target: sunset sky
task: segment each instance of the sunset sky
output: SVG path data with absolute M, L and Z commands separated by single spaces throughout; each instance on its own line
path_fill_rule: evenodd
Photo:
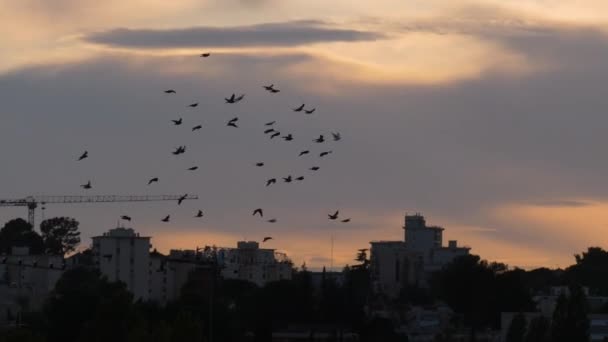
M 0 141 L 2 198 L 19 198 L 31 195 L 143 194 L 197 194 L 201 200 L 184 203 L 138 203 L 47 206 L 45 217 L 70 216 L 80 220 L 84 246 L 90 244 L 90 237 L 115 227 L 120 214 L 134 217 L 130 225 L 162 251 L 208 245 L 235 246 L 237 240 L 275 237 L 265 246 L 287 252 L 294 262 L 317 268 L 330 264 L 330 240 L 335 237 L 334 267 L 352 263 L 357 249 L 369 247 L 369 240 L 401 240 L 404 213 L 421 212 L 430 224 L 445 226 L 444 240 L 456 239 L 486 259 L 520 267 L 567 266 L 588 246 L 604 246 L 608 243 L 608 155 L 608 2 L 604 0 L 375 0 L 128 0 L 0 0 Z M 270 140 L 263 134 L 264 123 L 275 120 L 281 133 L 293 133 L 295 141 Z M 267 178 L 305 175 L 304 182 L 264 187 Z M 26 208 L 1 208 L 0 221 L 26 216 Z M 344 140 L 320 146 L 311 140 L 337 130 Z M 326 215 L 338 209 L 353 221 L 347 225 L 329 221 Z M 271 224 L 250 215 L 258 206 L 279 222 Z M 244 102 L 226 105 L 223 98 L 233 93 L 246 93 Z M 312 116 L 291 111 L 301 103 L 318 109 Z M 273 83 L 282 92 L 269 95 L 261 86 Z M 224 125 L 234 116 L 240 117 L 238 130 Z M 189 146 L 184 156 L 170 154 L 179 145 Z M 75 162 L 84 149 L 90 151 L 88 160 Z M 317 157 L 323 149 L 335 152 L 322 160 Z M 192 218 L 200 207 L 205 213 L 203 220 Z M 78 186 L 90 180 L 94 188 L 87 191 Z M 173 126 L 170 120 L 182 117 L 185 125 Z M 158 185 L 146 186 L 151 177 L 160 177 Z M 311 149 L 311 156 L 297 157 L 303 149 Z M 322 167 L 316 174 L 308 170 L 313 164 Z M 211 51 L 210 58 L 198 58 L 199 53 Z M 194 173 L 185 170 L 195 164 L 201 168 Z M 253 166 L 258 160 L 267 163 L 262 169 Z M 171 88 L 178 90 L 174 96 L 162 92 Z M 193 102 L 201 102 L 195 110 L 186 106 Z M 173 222 L 159 222 L 168 213 Z M 199 123 L 203 130 L 190 132 Z

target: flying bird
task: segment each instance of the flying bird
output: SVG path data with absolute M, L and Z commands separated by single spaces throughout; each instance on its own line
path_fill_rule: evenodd
M 304 109 L 305 105 L 306 104 L 302 104 L 302 105 L 296 108 L 293 108 L 293 111 L 296 112 L 300 112 Z
M 271 89 L 270 92 L 273 93 L 277 93 L 281 91 L 278 89 Z
M 186 198 L 187 200 L 188 194 L 186 194 L 184 195 L 179 197 L 178 200 L 178 205 L 181 205 L 182 201 L 183 202 Z
M 289 183 L 293 182 L 292 181 L 292 176 L 290 175 L 286 176 L 288 177 L 283 177 L 284 182 Z
M 82 188 L 86 189 L 90 189 L 92 188 L 91 181 L 89 181 L 85 184 L 81 185 Z
M 304 176 L 299 176 L 301 177 L 294 178 L 299 181 L 300 181 L 304 180 Z
M 272 223 L 276 223 L 277 221 L 277 219 L 273 219 L 275 218 L 267 220 L 267 222 Z
M 310 152 L 309 150 L 305 150 L 305 151 L 300 152 L 299 156 L 302 156 L 306 154 L 309 154 Z
M 86 158 L 88 158 L 88 151 L 84 151 L 80 156 L 78 159 L 78 161 L 80 161 Z
M 246 94 L 242 94 L 240 95 L 237 97 L 236 97 L 234 101 L 236 102 L 234 103 L 239 102 L 244 99 L 245 95 Z
M 260 217 L 263 217 L 263 210 L 260 208 L 256 209 L 253 212 L 253 216 L 256 216 L 254 215 L 259 214 Z
M 268 86 L 262 86 L 267 90 L 269 91 L 275 88 L 273 88 L 274 86 L 274 84 L 272 84 Z
M 193 108 L 196 107 L 197 107 L 199 103 L 197 102 L 193 103 L 188 106 Z
M 160 181 L 159 180 L 159 178 L 155 177 L 156 178 L 152 178 L 148 181 L 148 185 L 152 184 L 152 183 Z
M 171 152 L 175 155 L 177 155 L 185 153 L 186 147 L 184 146 L 180 146 L 173 152 Z
M 313 171 L 318 171 L 320 168 L 318 166 L 314 166 L 309 169 Z
M 257 167 L 261 167 L 265 165 L 264 164 L 263 162 L 259 162 L 255 164 Z
M 177 120 L 171 120 L 174 124 L 175 125 L 181 125 L 182 123 L 182 118 L 181 118 Z
M 164 93 L 171 94 L 175 94 L 176 92 L 175 90 L 171 89 L 167 90 L 165 90 Z
M 122 220 L 131 221 L 131 217 L 126 215 L 122 215 L 121 218 Z
M 264 131 L 264 135 L 265 134 L 271 133 L 276 131 L 275 130 L 271 128 L 272 129 L 268 129 Z
M 190 171 L 193 171 L 198 169 L 198 166 L 194 166 L 187 169 Z
M 233 93 L 230 98 L 225 98 L 226 103 L 232 103 L 230 104 L 236 103 L 236 99 L 235 101 L 236 95 Z
M 196 216 L 194 217 L 198 218 L 203 217 L 203 212 L 202 210 L 198 210 L 198 212 Z
M 311 114 L 315 112 L 316 110 L 316 108 L 314 108 L 310 110 L 305 110 L 306 115 L 307 114 Z
M 268 186 L 272 184 L 275 184 L 276 182 L 276 178 L 271 178 L 273 179 L 269 179 L 266 184 L 266 186 Z
M 237 120 L 238 122 L 238 117 L 236 117 L 232 119 L 227 123 L 227 126 L 229 126 L 237 128 L 239 127 L 236 125 Z
M 341 134 L 337 132 L 336 133 L 332 133 L 333 139 L 334 141 L 338 141 L 341 140 Z
M 265 242 L 274 238 L 270 237 L 264 237 L 262 242 Z
M 341 220 L 341 222 L 346 223 L 350 222 L 352 220 L 350 218 L 346 218 L 348 219 Z
M 333 152 L 331 151 L 327 151 L 320 153 L 320 155 L 318 156 L 323 157 Z
M 192 131 L 200 130 L 202 127 L 202 125 L 196 125 L 198 126 L 194 126 L 192 129 Z
M 266 122 L 265 126 L 271 126 L 275 124 L 276 122 L 277 121 L 272 121 L 267 123 Z
M 170 218 L 170 215 L 168 215 L 160 221 L 164 222 L 169 222 Z
M 276 132 L 269 137 L 272 139 L 280 135 L 282 133 L 278 132 Z
M 339 211 L 337 211 L 332 215 L 333 214 L 328 214 L 329 219 L 332 220 L 336 220 L 338 217 Z
M 319 138 L 313 140 L 314 142 L 318 143 L 322 143 L 326 140 L 324 140 L 324 136 L 322 135 L 320 135 Z
M 205 58 L 206 58 L 210 56 L 212 54 L 208 52 L 207 53 L 203 53 L 199 56 Z
M 292 134 L 288 134 L 288 135 L 281 137 L 286 141 L 292 141 L 293 139 L 293 138 Z

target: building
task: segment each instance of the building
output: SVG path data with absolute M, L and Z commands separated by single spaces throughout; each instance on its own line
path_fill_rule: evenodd
M 133 293 L 135 299 L 148 300 L 150 293 L 150 237 L 142 237 L 131 228 L 115 228 L 100 236 L 93 237 L 93 247 L 92 245 L 94 263 L 100 271 L 102 275 L 106 276 L 109 281 L 121 281 L 125 283 L 128 290 Z
M 427 226 L 423 215 L 418 214 L 405 216 L 404 235 L 404 241 L 376 241 L 370 242 L 371 246 L 370 261 L 374 290 L 379 293 L 383 293 L 392 298 L 397 297 L 404 286 L 409 285 L 424 287 L 428 286 L 428 280 L 433 271 L 437 271 L 457 257 L 468 255 L 470 247 L 459 247 L 456 240 L 449 241 L 447 247 L 443 246 L 443 234 L 444 228 L 436 226 Z
M 38 311 L 42 309 L 44 302 L 52 290 L 64 271 L 63 260 L 63 256 L 53 255 L 33 255 L 29 254 L 29 248 L 25 247 L 13 247 L 10 254 L 1 256 L 0 269 L 0 322 L 6 322 L 11 316 L 15 317 L 19 312 L 26 311 Z
M 217 259 L 218 265 L 221 269 L 221 274 L 224 279 L 235 279 L 246 280 L 262 286 L 269 282 L 292 278 L 292 263 L 284 253 L 277 252 L 273 249 L 265 249 L 259 248 L 259 243 L 252 241 L 239 241 L 236 248 L 220 248 L 217 252 Z

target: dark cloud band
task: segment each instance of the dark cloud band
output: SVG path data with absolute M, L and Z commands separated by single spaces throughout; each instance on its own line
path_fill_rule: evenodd
M 146 29 L 128 29 L 122 28 L 88 34 L 85 39 L 90 42 L 114 46 L 137 48 L 168 48 L 191 47 L 241 47 L 264 46 L 295 46 L 322 42 L 341 41 L 369 41 L 383 38 L 382 34 L 373 32 L 334 28 L 321 21 L 293 21 L 289 22 L 260 24 L 248 26 L 226 27 L 198 27 L 179 29 L 158 30 Z

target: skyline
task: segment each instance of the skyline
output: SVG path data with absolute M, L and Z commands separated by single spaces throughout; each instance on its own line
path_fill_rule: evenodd
M 584 7 L 564 1 L 468 1 L 455 4 L 445 1 L 380 1 L 375 6 L 361 1 L 294 1 L 287 3 L 270 0 L 105 2 L 62 0 L 52 2 L 1 1 L 0 29 L 12 34 L 0 37 L 4 49 L 0 53 L 0 152 L 4 157 L 2 199 L 32 195 L 145 194 L 198 194 L 201 200 L 176 207 L 171 204 L 103 204 L 87 206 L 47 205 L 46 217 L 69 216 L 80 220 L 83 240 L 112 228 L 121 215 L 132 215 L 134 230 L 153 237 L 152 245 L 193 249 L 192 242 L 232 246 L 243 238 L 259 240 L 268 235 L 276 238 L 268 245 L 286 251 L 298 267 L 304 261 L 313 268 L 328 262 L 331 235 L 335 239 L 334 265 L 351 263 L 357 248 L 367 248 L 371 240 L 401 240 L 404 213 L 421 212 L 431 224 L 446 227 L 446 240 L 457 240 L 483 258 L 523 267 L 569 265 L 586 246 L 606 246 L 608 192 L 602 187 L 608 163 L 602 159 L 606 136 L 608 99 L 603 88 L 608 78 L 607 3 L 589 0 Z M 301 184 L 264 189 L 267 173 L 251 165 L 263 159 L 277 177 L 306 170 L 312 160 L 295 160 L 292 153 L 320 133 L 339 131 L 344 136 L 329 160 L 317 161 L 321 169 Z M 270 142 L 259 131 L 264 122 L 273 120 L 294 133 L 294 145 Z M 318 107 L 313 119 L 294 115 L 290 108 L 306 102 Z M 279 220 L 274 226 L 251 218 L 251 211 L 259 206 Z M 348 226 L 327 222 L 326 215 L 338 209 L 354 219 Z M 222 98 L 234 92 L 247 94 L 246 100 L 235 108 L 224 105 Z M 26 216 L 24 208 L 1 208 L 0 221 Z M 183 160 L 170 159 L 170 150 L 185 143 L 192 153 Z M 243 124 L 237 132 L 225 129 L 222 124 L 237 113 Z M 261 86 L 272 82 L 281 89 L 281 97 L 269 96 Z M 85 149 L 91 156 L 83 165 L 73 161 Z M 176 217 L 171 225 L 160 224 L 166 210 Z M 170 120 L 184 117 L 185 129 L 172 128 Z M 90 178 L 95 186 L 90 193 L 78 188 Z M 202 221 L 191 218 L 199 207 L 206 213 Z M 195 162 L 200 168 L 195 175 L 183 170 Z M 145 183 L 153 175 L 162 180 L 152 188 Z M 196 100 L 202 104 L 196 111 L 185 107 Z M 203 124 L 201 131 L 190 135 L 193 124 Z M 176 96 L 165 96 L 162 90 L 176 88 Z M 197 54 L 208 51 L 213 55 L 202 61 Z

